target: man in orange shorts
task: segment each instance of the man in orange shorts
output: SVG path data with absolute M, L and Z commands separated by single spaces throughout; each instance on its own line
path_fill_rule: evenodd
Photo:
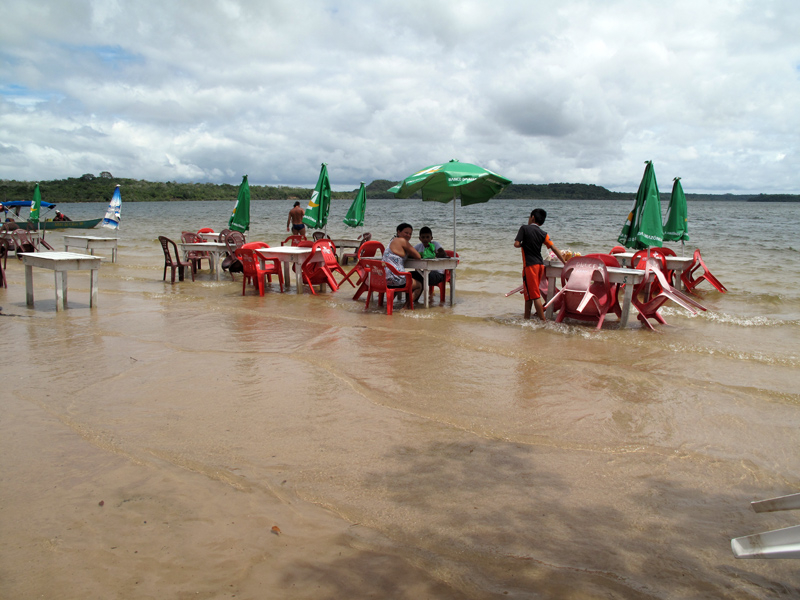
M 515 239 L 514 246 L 522 249 L 523 263 L 523 291 L 525 299 L 525 319 L 531 319 L 531 309 L 535 304 L 537 314 L 541 320 L 545 320 L 543 305 L 539 289 L 541 280 L 545 273 L 545 268 L 541 254 L 542 243 L 553 251 L 562 262 L 566 262 L 561 253 L 552 242 L 547 234 L 541 227 L 544 223 L 546 218 L 546 210 L 537 208 L 532 211 L 527 225 L 521 226 Z

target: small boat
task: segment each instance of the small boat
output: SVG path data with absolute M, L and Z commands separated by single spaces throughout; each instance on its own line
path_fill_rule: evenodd
M 102 218 L 79 220 L 69 220 L 56 210 L 57 216 L 55 219 L 49 219 L 45 221 L 33 222 L 22 220 L 13 222 L 18 228 L 32 231 L 36 231 L 40 229 L 50 230 L 59 229 L 88 229 L 93 228 L 101 222 Z M 30 208 L 33 201 L 7 201 L 2 204 L 5 210 L 13 209 L 15 216 L 20 217 L 20 208 Z M 41 208 L 53 209 L 56 205 L 48 202 L 42 201 Z M 12 223 L 7 221 L 8 226 Z

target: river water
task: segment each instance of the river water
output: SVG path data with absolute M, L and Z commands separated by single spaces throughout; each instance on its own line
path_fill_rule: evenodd
M 690 244 L 667 244 L 679 254 L 699 247 L 709 268 L 729 288 L 725 295 L 701 283 L 698 300 L 709 310 L 694 317 L 673 306 L 662 311 L 670 324 L 650 333 L 636 322 L 621 331 L 612 316 L 601 332 L 586 324 L 524 321 L 522 296 L 503 296 L 519 284 L 521 260 L 513 236 L 536 205 L 549 211 L 545 228 L 557 246 L 584 254 L 612 248 L 629 209 L 629 202 L 499 200 L 457 209 L 457 303 L 408 311 L 397 306 L 393 316 L 353 301 L 349 286 L 317 297 L 269 290 L 262 298 L 250 288 L 243 298 L 240 277 L 215 282 L 208 273 L 173 285 L 162 281 L 163 256 L 156 238 L 206 226 L 224 228 L 234 202 L 128 203 L 123 190 L 122 229 L 78 233 L 119 236 L 119 260 L 101 267 L 99 306 L 88 309 L 88 275 L 71 273 L 68 310 L 56 313 L 51 272 L 35 271 L 36 309 L 26 307 L 23 268 L 13 257 L 8 264 L 9 288 L 0 292 L 5 372 L 0 411 L 0 597 L 235 598 L 771 598 L 800 596 L 796 560 L 735 560 L 729 538 L 797 524 L 800 513 L 754 514 L 748 502 L 800 491 L 800 376 L 800 204 L 689 203 Z M 451 249 L 453 206 L 410 200 L 376 200 L 368 202 L 366 231 L 386 243 L 400 221 L 432 226 L 435 239 Z M 253 202 L 250 239 L 280 244 L 291 202 Z M 341 222 L 350 202 L 333 201 L 328 232 L 334 237 L 353 237 Z M 101 204 L 64 204 L 58 208 L 75 219 L 103 215 Z M 49 231 L 46 239 L 59 248 L 62 235 Z

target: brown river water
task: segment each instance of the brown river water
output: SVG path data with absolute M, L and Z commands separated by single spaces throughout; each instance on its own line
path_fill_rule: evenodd
M 458 303 L 408 311 L 397 305 L 393 317 L 353 300 L 350 286 L 317 297 L 270 288 L 263 297 L 226 276 L 217 283 L 205 269 L 194 282 L 162 282 L 163 255 L 155 237 L 224 225 L 233 202 L 126 203 L 123 189 L 122 229 L 76 232 L 119 237 L 119 260 L 100 267 L 98 307 L 88 308 L 88 274 L 71 273 L 68 310 L 56 313 L 51 271 L 35 270 L 36 308 L 26 307 L 23 266 L 12 256 L 8 263 L 8 289 L 0 290 L 3 379 L 0 410 L 0 598 L 557 598 L 562 599 L 800 598 L 800 561 L 736 560 L 729 539 L 800 523 L 800 511 L 756 515 L 748 503 L 800 491 L 800 351 L 799 205 L 690 203 L 688 253 L 698 246 L 712 271 L 730 290 L 724 295 L 703 284 L 697 297 L 709 311 L 693 317 L 674 306 L 663 311 L 670 325 L 653 334 L 636 323 L 620 331 L 613 316 L 599 333 L 590 324 L 523 321 L 521 296 L 504 297 L 519 281 L 520 258 L 512 240 L 534 203 L 502 200 L 458 209 Z M 547 230 L 559 248 L 586 253 L 615 246 L 629 203 L 547 201 Z M 367 206 L 367 230 L 385 243 L 399 221 L 432 225 L 436 239 L 452 247 L 452 204 L 376 200 Z M 289 203 L 254 202 L 250 239 L 280 244 Z M 349 203 L 334 202 L 329 230 L 334 237 L 352 237 L 341 222 Z M 75 219 L 102 215 L 102 204 L 59 206 Z M 61 233 L 49 232 L 46 239 L 62 248 Z

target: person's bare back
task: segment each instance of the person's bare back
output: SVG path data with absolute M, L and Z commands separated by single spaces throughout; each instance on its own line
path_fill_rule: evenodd
M 289 231 L 291 226 L 293 235 L 294 234 L 304 235 L 305 228 L 305 224 L 303 223 L 304 211 L 300 206 L 300 202 L 295 202 L 294 206 L 289 212 L 286 229 Z

